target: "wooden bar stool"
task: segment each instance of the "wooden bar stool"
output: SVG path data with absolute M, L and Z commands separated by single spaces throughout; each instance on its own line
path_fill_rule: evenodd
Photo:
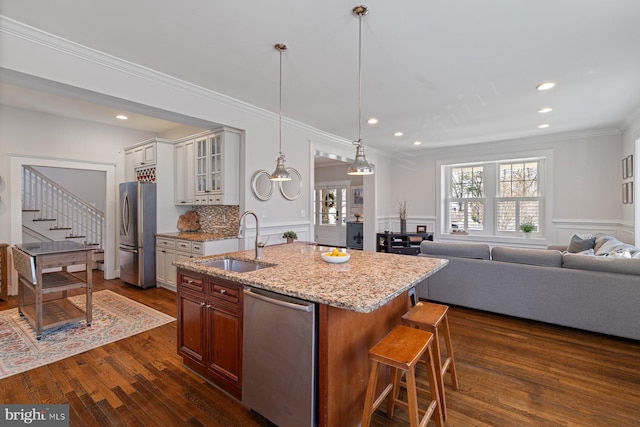
M 443 419 L 447 420 L 446 402 L 444 388 L 444 377 L 448 371 L 451 375 L 452 387 L 456 391 L 458 388 L 458 382 L 447 314 L 449 306 L 422 301 L 419 301 L 416 305 L 403 315 L 402 320 L 407 325 L 431 332 L 434 336 L 434 353 L 435 363 L 438 368 L 436 373 L 441 400 Z M 446 359 L 442 360 L 440 349 L 440 339 L 438 330 L 440 325 L 442 325 L 447 354 Z
M 431 347 L 434 335 L 429 332 L 405 326 L 399 325 L 368 351 L 372 363 L 366 395 L 362 423 L 362 427 L 369 427 L 371 420 L 371 415 L 388 395 L 387 414 L 389 418 L 393 417 L 394 406 L 398 404 L 407 408 L 411 427 L 425 426 L 435 412 L 435 420 L 437 427 L 441 427 L 443 423 L 436 373 Z M 416 387 L 415 367 L 422 356 L 426 362 L 430 391 L 429 395 L 431 399 L 425 411 L 418 410 L 417 393 L 427 391 Z M 389 366 L 391 370 L 390 381 L 379 396 L 375 397 L 378 375 L 381 364 Z M 398 399 L 400 387 L 401 374 L 406 371 L 407 403 Z M 423 417 L 419 422 L 419 413 L 424 413 Z

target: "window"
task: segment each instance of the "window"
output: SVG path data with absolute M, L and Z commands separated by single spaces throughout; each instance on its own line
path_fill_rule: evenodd
M 544 164 L 543 158 L 481 162 L 476 164 L 452 165 L 444 165 L 444 173 L 447 197 L 445 209 L 446 221 L 442 231 L 463 230 L 475 234 L 520 235 L 519 226 L 524 223 L 533 223 L 537 233 L 542 231 L 542 210 L 544 198 L 540 178 Z
M 539 231 L 541 198 L 539 192 L 538 172 L 539 168 L 538 161 L 503 163 L 499 164 L 498 195 L 496 199 L 497 223 L 497 232 L 517 232 L 521 223 L 534 223 L 535 231 Z
M 327 225 L 342 226 L 346 225 L 347 214 L 346 216 L 347 205 L 346 201 L 347 195 L 347 191 L 346 187 L 338 186 L 328 187 L 316 188 L 314 192 L 314 225 Z
M 448 205 L 449 223 L 452 229 L 477 230 L 484 230 L 484 208 L 486 201 L 484 197 L 484 167 L 480 165 L 478 166 L 450 167 L 450 172 L 449 201 Z

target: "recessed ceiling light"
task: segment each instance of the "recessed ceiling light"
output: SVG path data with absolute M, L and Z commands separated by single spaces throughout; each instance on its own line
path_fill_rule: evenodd
M 547 128 L 551 125 L 547 124 L 542 124 L 537 127 L 539 128 Z
M 370 124 L 376 124 L 378 123 L 378 119 L 374 118 L 369 118 L 371 119 L 368 119 L 367 123 Z
M 539 109 L 538 112 L 541 113 L 547 113 L 552 111 L 552 108 L 550 107 L 546 107 Z
M 537 86 L 536 87 L 537 90 L 541 90 L 542 91 L 550 89 L 554 87 L 555 85 L 555 83 L 550 82 L 547 82 L 540 84 Z
M 413 145 L 420 145 L 422 144 L 421 141 L 415 141 L 414 140 Z
M 123 115 L 117 115 L 116 118 L 120 120 L 127 120 L 128 118 L 127 116 Z
M 403 136 L 403 132 L 398 131 L 394 133 L 394 136 L 399 137 L 399 136 Z

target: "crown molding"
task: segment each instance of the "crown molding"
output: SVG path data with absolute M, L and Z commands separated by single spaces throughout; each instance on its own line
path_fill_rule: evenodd
M 67 55 L 144 80 L 179 91 L 261 118 L 276 122 L 280 119 L 278 114 L 217 92 L 140 65 L 88 47 L 41 30 L 4 16 L 0 14 L 0 33 L 4 33 L 57 52 Z M 352 145 L 350 140 L 324 131 L 295 120 L 283 117 L 283 123 L 304 132 L 311 133 L 320 138 L 339 144 Z

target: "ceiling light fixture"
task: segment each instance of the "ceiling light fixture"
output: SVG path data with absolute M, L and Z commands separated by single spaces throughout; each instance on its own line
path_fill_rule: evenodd
M 367 123 L 370 124 L 376 124 L 378 123 L 378 119 L 374 118 L 369 118 L 371 119 L 368 119 Z
M 403 132 L 398 131 L 394 133 L 394 136 L 398 137 L 403 136 Z
M 540 109 L 539 108 L 538 113 L 547 113 L 552 111 L 552 108 L 550 107 L 545 107 Z
M 120 120 L 127 120 L 128 118 L 127 116 L 123 115 L 117 115 L 116 118 Z
M 270 181 L 287 181 L 291 180 L 291 177 L 285 166 L 285 156 L 282 150 L 282 55 L 283 51 L 287 49 L 286 45 L 279 43 L 273 46 L 280 54 L 280 79 L 279 84 L 280 88 L 279 95 L 279 156 L 277 159 L 276 169 L 270 176 Z
M 554 87 L 555 85 L 555 83 L 551 82 L 546 82 L 541 84 L 540 83 L 537 87 L 536 85 L 536 89 L 541 91 L 548 90 Z
M 413 145 L 417 146 L 422 144 L 421 141 L 415 141 L 414 140 Z
M 547 128 L 551 125 L 547 124 L 542 124 L 537 127 L 543 129 L 543 128 Z
M 364 152 L 364 147 L 361 136 L 361 121 L 362 123 L 361 102 L 362 86 L 361 82 L 362 78 L 361 66 L 362 50 L 362 17 L 368 13 L 368 9 L 367 6 L 361 5 L 353 8 L 352 10 L 359 20 L 359 36 L 358 81 L 358 108 L 358 140 L 353 142 L 356 147 L 356 156 L 354 161 L 348 169 L 348 175 L 370 175 L 374 173 L 372 166 L 366 160 Z

